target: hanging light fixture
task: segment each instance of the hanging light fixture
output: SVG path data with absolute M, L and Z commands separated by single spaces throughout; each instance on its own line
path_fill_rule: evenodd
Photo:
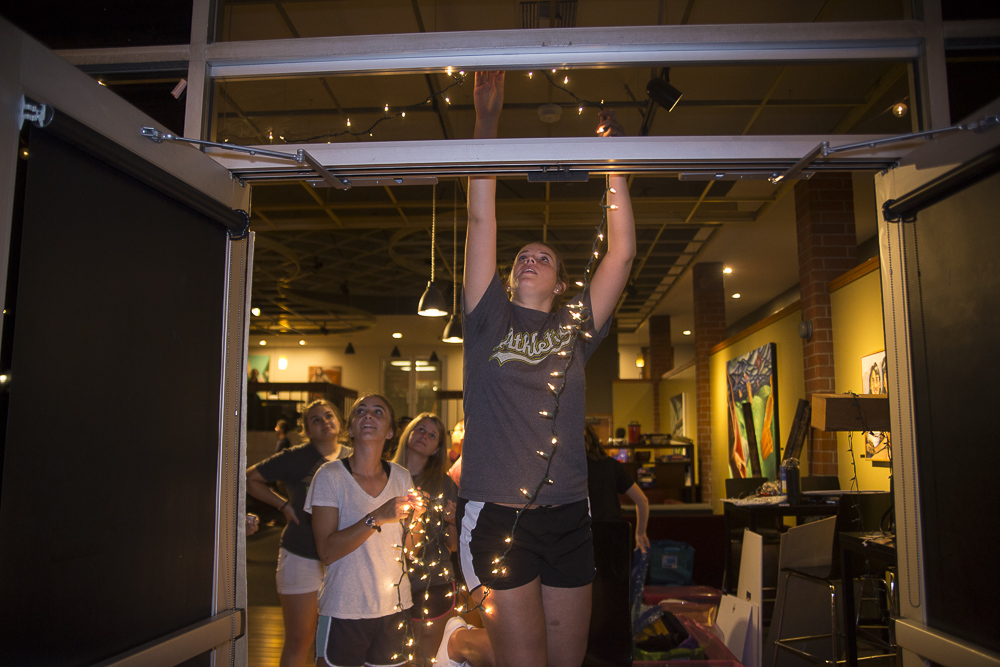
M 431 248 L 431 273 L 430 280 L 418 304 L 418 314 L 427 317 L 440 317 L 448 314 L 446 308 L 446 303 L 442 293 L 434 284 L 436 229 L 436 181 L 432 186 L 432 225 Z
M 349 342 L 345 350 L 344 354 L 347 355 L 355 355 L 355 350 L 352 343 L 350 342 Z
M 400 358 L 401 354 L 398 348 L 398 346 L 394 346 L 390 354 L 391 359 L 392 358 Z
M 461 317 L 457 310 L 457 201 L 458 179 L 456 179 L 453 197 L 453 263 L 452 267 L 453 279 L 453 300 L 452 313 L 442 335 L 443 342 L 450 343 L 463 343 L 463 335 Z
M 429 358 L 429 363 L 435 364 L 440 362 L 440 360 L 436 353 L 436 351 L 432 351 L 432 352 Z

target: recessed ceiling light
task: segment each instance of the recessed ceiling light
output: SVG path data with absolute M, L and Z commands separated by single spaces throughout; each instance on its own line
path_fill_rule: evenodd
M 739 299 L 741 296 L 741 294 L 739 293 L 734 293 L 732 296 L 733 299 Z
M 303 339 L 302 338 L 299 342 L 300 346 L 304 346 L 306 343 L 307 342 Z
M 691 330 L 685 330 L 681 333 L 686 336 L 688 336 L 692 334 Z
M 391 336 L 395 339 L 401 339 L 402 337 L 402 333 L 398 332 L 394 332 Z
M 260 316 L 260 310 L 258 307 L 254 307 L 250 310 L 254 316 Z
M 266 346 L 266 340 L 261 340 L 260 343 L 261 346 Z
M 723 269 L 723 273 L 726 274 L 730 274 L 734 271 L 733 270 L 732 268 L 727 266 Z

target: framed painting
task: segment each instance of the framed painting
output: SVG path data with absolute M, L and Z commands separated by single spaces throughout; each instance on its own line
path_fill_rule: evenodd
M 270 355 L 248 355 L 248 378 L 250 382 L 269 382 L 269 371 Z
M 672 415 L 671 430 L 670 432 L 672 436 L 686 437 L 684 418 L 686 406 L 686 395 L 682 393 L 674 396 L 670 397 L 670 402 Z
M 884 350 L 861 357 L 862 394 L 887 394 L 888 385 L 887 362 L 886 352 Z M 889 431 L 864 431 L 865 452 L 861 456 L 873 462 L 888 462 L 890 458 L 890 449 L 891 443 Z
M 772 480 L 776 478 L 778 465 L 776 445 L 779 441 L 778 420 L 776 354 L 776 343 L 768 343 L 748 353 L 727 362 L 729 433 L 729 459 L 731 476 L 735 478 L 762 476 Z M 745 414 L 752 414 L 752 424 L 746 423 Z M 754 438 L 748 437 L 748 427 L 753 428 Z M 743 410 L 743 403 L 750 403 L 750 410 Z
M 321 366 L 308 366 L 308 377 L 307 382 L 322 382 L 339 385 L 341 382 L 341 367 L 333 367 L 325 368 Z

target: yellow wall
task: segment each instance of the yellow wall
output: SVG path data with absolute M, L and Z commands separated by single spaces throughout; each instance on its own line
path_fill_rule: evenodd
M 638 380 L 615 380 L 612 387 L 613 415 L 612 434 L 618 428 L 627 428 L 628 424 L 633 421 L 639 422 L 642 432 L 653 432 L 653 386 L 650 381 Z
M 831 308 L 833 327 L 835 378 L 835 393 L 851 392 L 862 393 L 862 376 L 860 358 L 885 349 L 885 340 L 883 332 L 880 275 L 877 269 L 831 293 Z M 838 436 L 838 450 L 839 472 L 842 488 L 850 488 L 851 480 L 855 475 L 852 465 L 852 458 L 849 448 L 851 439 L 856 455 L 858 488 L 862 490 L 889 490 L 889 467 L 874 467 L 870 462 L 859 457 L 864 448 L 862 434 L 841 432 Z
M 712 451 L 712 490 L 703 498 L 707 502 L 711 502 L 715 511 L 721 512 L 721 500 L 725 495 L 725 479 L 730 477 L 728 458 L 729 429 L 727 407 L 727 387 L 726 362 L 771 342 L 776 343 L 777 355 L 777 381 L 779 440 L 783 451 L 795 413 L 798 400 L 805 397 L 802 352 L 802 342 L 797 333 L 798 324 L 801 318 L 800 309 L 795 306 L 782 311 L 776 320 L 742 338 L 731 339 L 725 348 L 711 355 L 709 361 L 712 412 L 711 423 Z M 807 462 L 803 460 L 802 464 L 805 470 Z

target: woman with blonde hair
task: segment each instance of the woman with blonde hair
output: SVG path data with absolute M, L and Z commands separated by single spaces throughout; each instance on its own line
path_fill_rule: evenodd
M 460 488 L 460 558 L 467 585 L 487 605 L 483 619 L 499 664 L 526 667 L 577 667 L 584 661 L 590 616 L 594 557 L 587 498 L 587 468 L 584 448 L 585 386 L 584 365 L 610 327 L 613 311 L 627 280 L 635 253 L 635 230 L 626 177 L 612 173 L 607 198 L 607 248 L 587 288 L 560 307 L 569 285 L 559 254 L 547 243 L 529 243 L 516 254 L 505 291 L 497 266 L 496 176 L 470 176 L 463 297 L 465 438 Z M 504 72 L 477 72 L 475 79 L 476 139 L 496 138 L 504 94 Z M 597 133 L 602 136 L 622 134 L 613 112 L 601 110 Z M 549 413 L 553 405 L 552 382 L 562 385 L 555 413 Z M 558 451 L 553 450 L 554 433 L 558 433 Z
M 429 504 L 422 520 L 423 532 L 419 540 L 422 545 L 409 576 L 414 603 L 411 617 L 414 633 L 424 657 L 432 655 L 441 642 L 445 624 L 454 614 L 456 595 L 455 574 L 451 569 L 451 553 L 457 549 L 457 534 L 454 523 L 458 488 L 447 474 L 449 463 L 446 441 L 447 431 L 441 419 L 435 414 L 424 412 L 415 417 L 403 430 L 393 461 L 407 469 L 413 478 L 416 488 L 428 495 Z

